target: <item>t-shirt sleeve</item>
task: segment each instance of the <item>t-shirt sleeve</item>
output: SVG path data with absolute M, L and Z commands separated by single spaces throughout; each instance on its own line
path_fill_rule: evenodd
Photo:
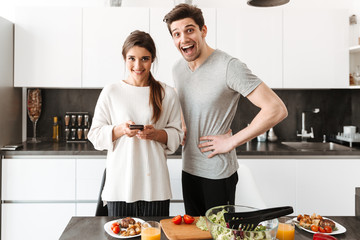
M 228 87 L 238 92 L 245 97 L 249 94 L 262 82 L 257 76 L 253 74 L 249 68 L 244 63 L 239 60 L 235 58 L 234 58 L 229 61 L 226 74 L 226 79 Z

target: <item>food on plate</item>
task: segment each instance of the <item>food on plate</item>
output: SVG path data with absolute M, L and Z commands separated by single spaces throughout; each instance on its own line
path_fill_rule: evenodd
M 299 225 L 304 228 L 308 229 L 314 232 L 329 233 L 330 233 L 335 230 L 336 230 L 336 225 L 333 221 L 329 219 L 325 219 L 321 216 L 314 213 L 313 215 L 305 215 L 307 214 L 297 216 L 297 220 L 299 221 Z
M 336 240 L 338 239 L 332 236 L 320 233 L 315 233 L 313 236 L 313 240 Z
M 194 217 L 193 217 L 189 215 L 185 214 L 183 217 L 185 223 L 188 224 L 192 224 L 194 221 L 195 220 Z
M 124 218 L 119 221 L 114 221 L 116 222 L 112 223 L 111 228 L 112 232 L 116 234 L 120 234 L 122 236 L 133 236 L 137 235 L 141 233 L 141 224 L 140 222 L 136 222 L 133 218 L 127 217 L 128 218 Z
M 324 228 L 327 226 L 331 227 L 332 230 L 336 229 L 335 228 L 335 223 L 332 221 L 328 219 L 322 219 L 319 224 L 319 226 L 323 227 Z
M 172 217 L 172 221 L 173 223 L 178 225 L 181 224 L 182 220 L 182 219 L 181 215 L 179 215 L 175 216 L 173 219 Z
M 135 224 L 135 220 L 134 219 L 130 217 L 127 217 L 120 220 L 120 226 L 123 228 L 128 228 L 130 224 Z
M 113 233 L 118 234 L 120 231 L 119 222 L 114 222 L 111 226 L 111 231 L 112 229 Z

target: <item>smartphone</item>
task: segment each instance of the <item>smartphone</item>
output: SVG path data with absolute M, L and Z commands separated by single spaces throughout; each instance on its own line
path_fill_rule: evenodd
M 134 129 L 143 130 L 144 129 L 144 125 L 130 124 L 129 127 L 131 130 L 136 130 Z

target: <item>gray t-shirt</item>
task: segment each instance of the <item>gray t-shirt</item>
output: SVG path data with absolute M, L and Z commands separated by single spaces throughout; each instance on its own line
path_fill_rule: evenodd
M 188 173 L 197 176 L 212 179 L 222 179 L 230 176 L 237 171 L 238 167 L 236 152 L 235 149 L 229 153 L 219 154 L 211 158 L 206 157 L 211 153 L 207 152 L 202 153 L 198 147 L 200 137 L 210 135 L 217 135 L 224 134 L 229 130 L 235 114 L 240 95 L 246 96 L 254 90 L 261 82 L 259 78 L 252 74 L 245 64 L 235 58 L 220 50 L 216 50 L 205 60 L 206 61 L 193 72 L 190 69 L 187 62 L 182 58 L 174 65 L 173 72 L 173 77 L 180 100 L 185 122 L 187 129 L 186 142 L 183 148 L 183 170 Z

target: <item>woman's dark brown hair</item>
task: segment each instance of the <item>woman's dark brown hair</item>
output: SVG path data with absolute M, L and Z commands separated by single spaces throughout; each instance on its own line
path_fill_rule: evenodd
M 204 18 L 201 9 L 200 9 L 193 5 L 185 4 L 178 4 L 165 16 L 163 20 L 167 25 L 169 31 L 172 36 L 170 25 L 175 21 L 180 20 L 186 18 L 192 18 L 199 27 L 201 31 L 204 25 Z
M 151 36 L 147 33 L 142 31 L 136 30 L 131 33 L 127 38 L 123 44 L 122 53 L 124 60 L 126 59 L 126 54 L 132 47 L 136 46 L 144 48 L 151 53 L 152 63 L 156 57 L 156 49 L 155 44 Z M 153 107 L 153 113 L 152 120 L 155 124 L 159 120 L 162 110 L 162 103 L 164 92 L 164 90 L 160 83 L 156 80 L 155 80 L 150 71 L 148 82 L 150 89 L 149 105 Z

